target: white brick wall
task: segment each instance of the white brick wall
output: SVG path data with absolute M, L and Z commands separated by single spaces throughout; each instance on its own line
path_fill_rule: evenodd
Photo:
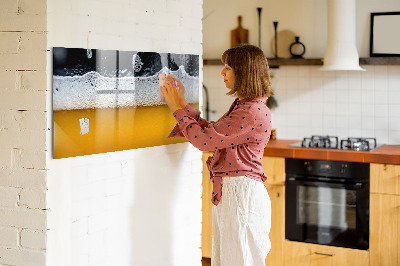
M 188 143 L 179 144 L 55 160 L 51 159 L 49 152 L 47 161 L 48 179 L 47 207 L 49 211 L 48 219 L 47 264 L 60 266 L 81 265 L 158 265 L 201 265 L 201 190 L 202 173 L 201 153 Z M 53 0 L 48 2 L 48 50 L 56 46 L 104 49 L 182 53 L 202 54 L 202 22 L 202 0 L 158 0 L 154 1 L 140 0 L 98 0 L 94 1 L 82 0 Z M 48 53 L 48 87 L 51 88 L 51 54 Z M 48 127 L 52 127 L 50 118 L 51 110 L 51 98 L 47 97 L 47 103 L 49 116 Z M 47 142 L 51 147 L 51 132 L 47 132 Z M 37 206 L 41 202 L 31 202 Z
M 47 224 L 46 199 L 46 132 L 47 128 L 46 115 L 46 44 L 47 40 L 46 25 L 46 10 L 47 0 L 32 1 L 23 1 L 5 0 L 0 2 L 0 138 L 0 265 L 45 265 L 46 231 Z

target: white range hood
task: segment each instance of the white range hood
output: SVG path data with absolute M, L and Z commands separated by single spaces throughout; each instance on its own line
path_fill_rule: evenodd
M 359 57 L 356 46 L 356 21 L 355 17 L 356 13 L 356 8 L 355 0 L 328 0 L 328 41 L 323 64 L 320 70 L 327 71 L 353 70 L 362 71 L 366 71 L 359 66 Z

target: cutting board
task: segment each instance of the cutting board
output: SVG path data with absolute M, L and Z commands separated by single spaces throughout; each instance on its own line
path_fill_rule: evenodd
M 238 27 L 236 28 L 237 29 L 231 30 L 231 48 L 235 47 L 239 44 L 241 44 L 248 43 L 249 37 L 249 32 L 248 30 L 243 28 L 241 24 L 242 18 L 241 16 L 238 16 Z

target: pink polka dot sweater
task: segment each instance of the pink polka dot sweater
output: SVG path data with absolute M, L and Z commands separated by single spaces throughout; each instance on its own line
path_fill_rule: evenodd
M 228 111 L 217 122 L 209 122 L 200 117 L 200 111 L 195 109 L 188 105 L 183 109 L 179 109 L 173 113 L 178 123 L 172 131 L 169 137 L 186 137 L 191 144 L 202 151 L 214 151 L 214 155 L 207 160 L 207 165 L 213 184 L 213 193 L 211 201 L 214 205 L 218 205 L 222 197 L 221 181 L 224 176 L 245 176 L 263 182 L 265 181 L 267 177 L 264 172 L 261 160 L 263 156 L 264 149 L 270 139 L 271 121 L 270 111 L 266 105 L 267 97 L 263 98 L 235 100 Z

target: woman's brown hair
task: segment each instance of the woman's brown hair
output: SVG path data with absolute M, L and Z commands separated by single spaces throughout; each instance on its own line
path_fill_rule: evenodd
M 271 80 L 269 70 L 268 62 L 262 50 L 255 46 L 251 45 L 240 45 L 240 46 L 226 50 L 222 56 L 222 62 L 233 69 L 235 77 L 235 83 L 234 88 L 229 91 L 226 95 L 233 95 L 242 98 L 250 98 L 252 99 L 262 97 L 268 97 L 274 94 L 271 87 Z

